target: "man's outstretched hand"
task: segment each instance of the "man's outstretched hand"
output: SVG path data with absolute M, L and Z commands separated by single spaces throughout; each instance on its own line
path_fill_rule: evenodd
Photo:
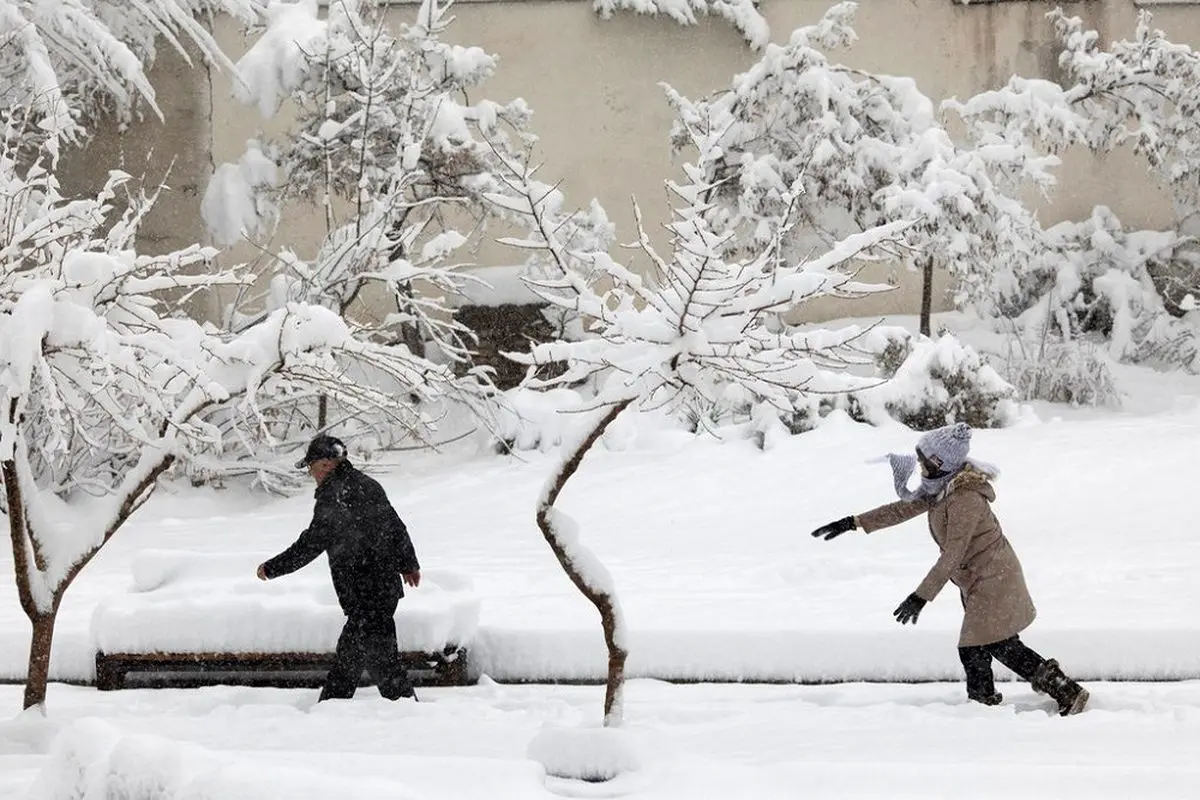
M 263 581 L 267 581 L 268 577 L 265 570 L 265 565 L 260 564 L 257 569 L 256 575 L 259 579 Z
M 421 580 L 421 575 L 420 570 L 402 575 L 404 583 L 411 587 L 418 587 Z

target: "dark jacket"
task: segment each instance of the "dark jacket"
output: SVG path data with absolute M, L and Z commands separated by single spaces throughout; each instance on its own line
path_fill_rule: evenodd
M 264 564 L 265 575 L 272 579 L 299 570 L 323 553 L 327 554 L 333 585 L 342 609 L 347 616 L 394 614 L 399 600 L 404 594 L 402 575 L 418 571 L 420 567 L 406 527 L 393 508 L 379 483 L 344 461 L 316 488 L 313 520 L 308 527 L 291 546 Z

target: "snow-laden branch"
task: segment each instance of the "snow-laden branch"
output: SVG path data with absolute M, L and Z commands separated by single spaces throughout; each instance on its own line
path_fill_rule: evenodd
M 733 24 L 753 49 L 760 50 L 769 42 L 770 32 L 769 26 L 759 9 L 759 0 L 593 0 L 593 7 L 602 18 L 609 19 L 616 11 L 627 10 L 649 15 L 665 15 L 681 25 L 696 25 L 698 15 L 709 15 L 718 16 Z
M 38 121 L 39 133 L 51 137 L 48 145 L 52 158 L 58 154 L 57 138 L 73 140 L 82 132 L 81 122 L 101 111 L 115 111 L 121 119 L 129 120 L 140 101 L 161 117 L 154 91 L 146 72 L 163 42 L 189 62 L 194 51 L 204 62 L 227 68 L 233 67 L 197 14 L 225 13 L 252 24 L 266 4 L 257 0 L 0 0 L 0 107 L 27 107 Z

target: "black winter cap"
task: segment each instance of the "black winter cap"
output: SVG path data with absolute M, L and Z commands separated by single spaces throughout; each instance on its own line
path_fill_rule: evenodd
M 303 458 L 296 463 L 296 469 L 306 469 L 312 462 L 323 459 L 331 459 L 344 458 L 348 452 L 344 443 L 336 437 L 325 435 L 319 435 L 311 441 Z

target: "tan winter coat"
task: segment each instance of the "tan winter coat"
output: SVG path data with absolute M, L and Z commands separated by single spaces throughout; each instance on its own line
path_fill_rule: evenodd
M 1035 620 L 1036 611 L 1026 585 L 1019 559 L 1004 534 L 989 505 L 995 500 L 995 491 L 986 475 L 968 465 L 936 498 L 891 503 L 857 516 L 858 525 L 866 533 L 893 526 L 927 512 L 931 535 L 942 553 L 915 593 L 931 602 L 949 580 L 959 588 L 965 611 L 959 641 L 959 647 L 991 644 L 1015 636 Z

